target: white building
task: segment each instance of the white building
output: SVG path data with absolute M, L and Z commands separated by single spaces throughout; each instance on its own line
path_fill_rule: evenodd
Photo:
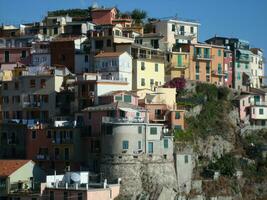
M 251 51 L 252 52 L 250 64 L 251 72 L 251 79 L 250 81 L 251 87 L 255 88 L 259 88 L 263 85 L 264 69 L 263 55 L 263 51 L 260 49 L 256 48 L 252 48 Z
M 196 22 L 191 21 L 187 21 L 177 20 L 169 19 L 171 20 L 164 20 L 155 22 L 155 33 L 158 33 L 164 36 L 164 41 L 166 50 L 172 51 L 172 48 L 174 44 L 181 43 L 197 43 L 198 39 L 199 32 L 199 28 L 200 24 Z
M 45 41 L 41 42 L 33 42 L 32 45 L 32 65 L 35 66 L 51 66 L 51 60 L 50 47 L 49 42 L 44 42 Z
M 105 52 L 99 54 L 94 57 L 95 61 L 95 65 L 94 67 L 95 71 L 102 74 L 102 77 L 105 77 L 108 81 L 112 76 L 114 80 L 118 80 L 128 82 L 128 86 L 129 86 L 128 90 L 131 90 L 132 86 L 132 57 L 129 53 L 125 52 Z

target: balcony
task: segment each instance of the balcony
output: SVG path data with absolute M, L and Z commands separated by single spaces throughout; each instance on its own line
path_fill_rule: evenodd
M 39 160 L 49 160 L 50 158 L 50 156 L 45 154 L 38 154 L 37 156 L 36 154 L 36 159 Z
M 220 70 L 212 70 L 212 75 L 215 76 L 225 76 L 225 74 Z
M 23 102 L 22 105 L 23 108 L 34 109 L 41 108 L 41 102 Z
M 249 54 L 240 54 L 236 56 L 238 57 L 236 59 L 238 60 L 236 61 L 248 63 L 250 62 L 250 59 Z
M 71 138 L 56 138 L 52 140 L 52 144 L 57 145 L 65 144 L 65 145 L 69 144 L 73 144 L 73 139 Z
M 212 55 L 204 54 L 196 54 L 198 55 L 194 55 L 194 59 L 197 60 L 212 60 L 213 56 Z
M 122 36 L 114 35 L 114 43 L 134 43 L 134 38 Z
M 174 67 L 177 69 L 184 69 L 189 68 L 189 63 L 185 63 L 183 64 L 178 64 Z
M 132 119 L 125 118 L 121 118 L 107 117 L 102 117 L 102 122 L 103 124 L 110 123 L 127 123 L 125 124 L 130 123 L 145 123 L 145 119 L 144 119 L 140 117 L 136 117 Z

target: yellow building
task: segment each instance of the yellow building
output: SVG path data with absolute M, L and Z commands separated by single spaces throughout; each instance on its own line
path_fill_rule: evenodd
M 189 77 L 190 56 L 190 48 L 189 44 L 179 44 L 181 45 L 176 45 L 173 47 L 173 51 L 171 53 L 167 54 L 167 62 L 165 71 L 166 77 L 166 81 L 169 81 L 175 78 L 180 77 L 184 77 L 185 79 L 189 79 L 190 75 Z
M 133 85 L 132 83 L 133 90 L 142 89 L 154 89 L 155 86 L 160 86 L 164 84 L 165 82 L 165 69 L 164 58 L 163 53 L 159 52 L 158 50 L 152 49 L 147 48 L 147 49 L 134 48 L 132 49 L 133 61 Z

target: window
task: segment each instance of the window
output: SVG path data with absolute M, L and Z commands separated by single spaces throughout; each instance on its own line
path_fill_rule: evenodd
M 210 82 L 210 75 L 206 75 L 206 81 L 209 82 Z
M 237 63 L 237 68 L 240 68 L 240 63 Z
M 49 96 L 47 95 L 43 95 L 42 94 L 41 99 L 43 103 L 48 103 L 49 101 Z
M 142 142 L 140 141 L 138 141 L 138 150 L 141 150 L 142 148 Z
M 206 65 L 206 74 L 210 74 L 210 62 L 207 62 Z
M 175 112 L 175 119 L 180 119 L 180 112 Z
M 185 30 L 184 32 L 185 27 L 183 26 L 181 26 L 180 29 L 180 34 L 183 35 L 185 34 Z
M 245 69 L 248 69 L 249 67 L 247 63 L 245 66 Z
M 174 33 L 176 29 L 175 24 L 172 24 L 172 30 Z
M 184 162 L 187 163 L 188 163 L 188 155 L 185 155 L 184 158 Z
M 154 85 L 154 79 L 150 79 L 150 85 Z
M 255 108 L 253 108 L 253 114 L 255 114 Z
M 103 47 L 103 40 L 96 40 L 95 43 L 95 48 L 98 49 L 102 49 Z
M 4 62 L 7 62 L 5 63 L 9 62 L 9 51 L 5 51 L 4 54 L 5 54 L 5 58 Z
M 60 62 L 61 60 L 62 62 L 66 60 L 66 57 L 63 53 L 60 58 Z
M 238 72 L 237 77 L 238 80 L 241 80 L 241 74 L 242 73 Z
M 219 62 L 218 67 L 218 73 L 219 75 L 222 74 L 222 66 Z
M 264 109 L 262 108 L 259 109 L 259 114 L 262 115 L 264 114 Z
M 52 191 L 51 190 L 49 196 L 50 198 L 48 199 L 53 200 L 54 200 L 54 192 Z
M 199 74 L 196 74 L 196 80 L 199 80 Z
M 138 129 L 138 133 L 141 134 L 142 132 L 142 126 L 139 126 Z
M 115 96 L 115 100 L 118 101 L 122 101 L 122 96 L 118 95 L 120 96 Z
M 124 95 L 124 102 L 131 103 L 132 100 L 130 95 Z
M 141 78 L 141 86 L 145 86 L 145 79 L 143 78 Z
M 17 82 L 15 82 L 14 85 L 15 90 L 18 90 L 19 88 L 19 83 Z
M 222 52 L 220 48 L 218 51 L 218 56 L 220 57 L 222 54 Z
M 68 192 L 64 192 L 64 200 L 68 200 Z
M 69 148 L 65 148 L 64 150 L 65 160 L 69 160 L 70 159 L 69 156 Z
M 155 39 L 157 40 L 151 40 L 151 45 L 154 49 L 158 49 L 159 47 L 159 40 Z
M 181 126 L 179 125 L 177 125 L 173 128 L 176 130 L 181 130 Z
M 35 88 L 35 80 L 33 79 L 31 80 L 30 81 L 30 86 L 31 88 Z
M 153 142 L 148 142 L 148 153 L 151 154 L 153 153 Z
M 4 90 L 8 90 L 8 85 L 9 84 L 5 83 L 3 85 Z
M 123 150 L 128 150 L 129 146 L 129 142 L 128 141 L 124 141 L 123 140 L 122 145 Z
M 143 62 L 141 62 L 141 70 L 144 71 L 145 69 L 145 63 Z
M 54 34 L 58 34 L 58 28 L 56 26 L 54 29 Z
M 26 51 L 24 49 L 21 53 L 21 58 L 26 58 Z
M 157 128 L 155 127 L 150 127 L 150 134 L 153 135 L 157 135 Z
M 155 72 L 158 72 L 158 64 L 156 62 L 155 67 Z
M 32 139 L 36 139 L 36 131 L 32 131 Z
M 109 38 L 107 41 L 107 47 L 111 47 L 111 40 Z
M 169 146 L 168 143 L 168 139 L 164 139 L 164 147 L 166 150 Z
M 88 59 L 89 61 L 88 55 L 85 55 L 84 60 L 85 63 L 88 63 Z
M 41 79 L 40 84 L 40 88 L 45 88 L 46 84 L 46 80 L 45 79 Z
M 194 27 L 190 27 L 190 33 L 193 34 L 194 34 Z
M 51 131 L 49 129 L 47 132 L 47 138 L 51 138 Z
M 199 73 L 199 63 L 197 62 L 195 67 L 196 73 Z
M 245 106 L 245 100 L 243 100 L 242 103 L 243 106 Z
M 83 194 L 82 193 L 78 193 L 78 200 L 83 200 Z

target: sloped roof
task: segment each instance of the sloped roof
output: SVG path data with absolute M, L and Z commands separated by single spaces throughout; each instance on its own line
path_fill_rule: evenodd
M 27 163 L 31 161 L 32 160 L 0 160 L 0 177 L 7 177 Z
M 88 108 L 83 109 L 83 111 L 105 111 L 116 110 L 122 108 L 130 108 L 136 110 L 142 111 L 146 110 L 142 107 L 141 107 L 127 103 L 119 101 L 117 102 L 116 102 L 109 104 L 100 105 L 91 107 L 86 107 Z

